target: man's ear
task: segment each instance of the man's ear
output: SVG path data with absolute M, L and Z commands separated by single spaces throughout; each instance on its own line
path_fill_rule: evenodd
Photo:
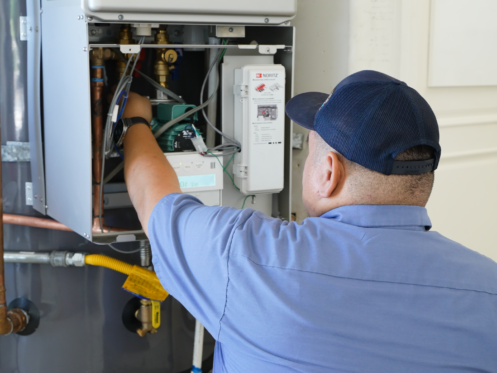
M 336 153 L 330 151 L 326 156 L 326 158 L 322 161 L 319 180 L 318 191 L 321 198 L 329 198 L 333 193 L 336 189 L 340 182 L 344 176 L 344 166 Z

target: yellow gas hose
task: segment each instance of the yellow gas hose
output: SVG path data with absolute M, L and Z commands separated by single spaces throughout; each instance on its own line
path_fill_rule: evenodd
M 146 269 L 139 266 L 129 264 L 113 258 L 97 254 L 90 254 L 85 256 L 85 263 L 89 265 L 105 267 L 122 273 L 129 276 L 123 286 L 123 289 L 147 299 L 158 301 L 166 300 L 168 293 L 162 286 L 155 272 Z
M 108 268 L 122 273 L 128 275 L 132 272 L 133 265 L 123 262 L 119 260 L 102 255 L 95 254 L 85 255 L 85 263 L 88 265 L 99 266 Z

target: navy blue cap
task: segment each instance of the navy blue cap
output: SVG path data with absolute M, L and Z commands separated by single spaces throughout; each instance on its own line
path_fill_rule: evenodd
M 297 95 L 286 104 L 287 115 L 296 123 L 311 130 L 315 130 L 329 145 L 349 160 L 386 175 L 395 174 L 420 174 L 435 170 L 438 166 L 441 153 L 437 120 L 431 108 L 418 92 L 397 79 L 376 71 L 364 70 L 351 75 L 340 82 L 331 95 L 317 92 L 310 92 Z M 410 148 L 419 145 L 425 145 L 433 147 L 435 155 L 433 159 L 421 161 L 395 161 L 394 157 Z

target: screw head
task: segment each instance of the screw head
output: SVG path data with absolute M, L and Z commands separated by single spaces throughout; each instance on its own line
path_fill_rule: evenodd
M 231 26 L 228 30 L 229 32 L 233 32 L 234 30 Z
M 92 20 L 93 22 L 93 17 L 87 17 L 87 21 L 91 22 Z
M 124 17 L 121 13 L 118 17 L 119 20 L 123 20 L 124 18 Z
M 92 29 L 90 33 L 92 34 L 90 35 L 96 35 L 97 33 L 98 32 L 94 29 Z
M 271 49 L 269 48 L 268 47 L 266 51 L 269 53 L 271 52 Z
M 265 18 L 264 21 L 265 23 L 269 23 L 269 18 Z

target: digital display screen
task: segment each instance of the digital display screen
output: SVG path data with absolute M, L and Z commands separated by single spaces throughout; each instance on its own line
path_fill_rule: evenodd
M 211 187 L 216 185 L 216 174 L 209 174 L 207 175 L 202 175 L 180 176 L 178 177 L 181 189 L 193 188 L 206 187 Z

